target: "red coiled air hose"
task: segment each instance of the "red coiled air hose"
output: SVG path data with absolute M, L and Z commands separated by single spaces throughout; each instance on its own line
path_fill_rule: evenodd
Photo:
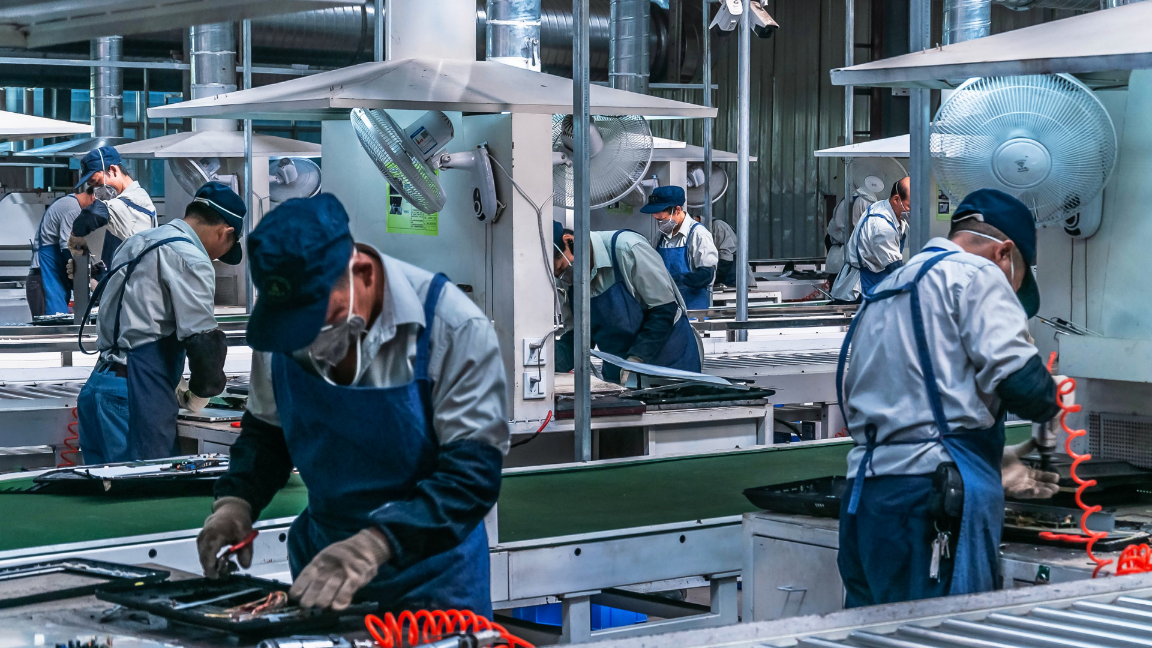
M 404 645 L 413 646 L 434 641 L 448 634 L 489 630 L 494 630 L 500 633 L 502 638 L 513 648 L 534 648 L 533 645 L 509 633 L 504 627 L 468 610 L 437 610 L 433 611 L 421 610 L 416 612 L 404 611 L 397 617 L 390 612 L 385 614 L 383 619 L 375 615 L 365 616 L 365 624 L 372 637 L 381 648 L 399 648 Z
M 60 452 L 61 461 L 57 467 L 69 467 L 77 465 L 71 456 L 79 453 L 78 434 L 78 421 L 77 408 L 73 407 L 71 411 L 73 421 L 67 424 L 67 429 L 69 436 L 64 439 L 63 445 L 66 448 Z M 76 442 L 74 446 L 72 442 Z

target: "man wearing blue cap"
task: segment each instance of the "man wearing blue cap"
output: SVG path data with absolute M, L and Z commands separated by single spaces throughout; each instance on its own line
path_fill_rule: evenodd
M 72 286 L 67 267 L 71 257 L 67 250 L 74 222 L 84 208 L 93 203 L 93 188 L 89 189 L 64 196 L 54 201 L 46 210 L 37 229 L 31 265 L 26 286 L 29 306 L 32 316 L 51 315 L 69 312 L 69 300 Z
M 224 363 L 227 349 L 225 337 L 214 318 L 215 259 L 234 266 L 242 262 L 241 236 L 246 209 L 240 197 L 223 183 L 210 182 L 198 189 L 183 218 L 129 237 L 117 250 L 108 273 L 93 292 L 92 303 L 101 305 L 97 321 L 99 359 L 78 398 L 79 437 L 86 464 L 163 458 L 176 454 L 176 423 L 179 408 L 200 409 L 225 387 Z M 186 357 L 190 370 L 190 380 L 182 381 Z
M 119 153 L 112 146 L 103 146 L 88 152 L 81 160 L 81 176 L 77 188 L 87 183 L 93 188 L 94 201 L 82 210 L 74 222 L 68 245 L 75 258 L 88 250 L 84 238 L 102 227 L 106 229 L 102 252 L 98 258 L 108 267 L 117 247 L 129 237 L 157 226 L 156 209 L 146 190 L 128 175 Z
M 308 507 L 294 522 L 287 542 L 294 583 L 289 595 L 305 607 L 345 609 L 355 594 L 388 610 L 456 608 L 491 617 L 488 541 L 482 520 L 499 495 L 503 457 L 510 445 L 505 371 L 492 324 L 477 306 L 443 275 L 430 273 L 353 241 L 344 207 L 329 193 L 314 198 L 289 200 L 265 216 L 249 237 L 249 267 L 259 295 L 246 334 L 254 353 L 249 396 L 240 437 L 231 449 L 229 472 L 216 482 L 214 507 L 197 541 L 206 576 L 222 576 L 216 557 L 222 547 L 241 541 L 295 467 L 308 488 Z M 250 547 L 237 556 L 246 568 L 253 558 Z
M 686 201 L 684 189 L 678 186 L 663 186 L 656 188 L 650 196 L 648 202 L 640 211 L 654 216 L 661 235 L 657 250 L 684 300 L 686 307 L 690 310 L 708 309 L 711 304 L 711 290 L 719 257 L 710 230 L 695 221 L 686 219 L 686 213 L 683 208 Z
M 684 301 L 657 251 L 638 233 L 628 230 L 590 232 L 591 251 L 590 272 L 591 344 L 602 351 L 633 361 L 696 372 L 701 372 L 702 344 L 689 322 Z M 570 289 L 574 276 L 574 235 L 554 220 L 554 275 L 563 288 Z M 571 324 L 571 303 L 564 307 L 565 332 L 556 342 L 555 364 L 557 372 L 568 372 L 574 367 L 574 336 Z M 603 373 L 606 380 L 628 385 L 629 372 L 605 362 Z
M 1039 310 L 1039 295 L 1031 267 L 1036 257 L 1035 223 L 1026 205 L 1004 192 L 984 189 L 971 193 L 957 208 L 948 238 L 935 238 L 905 266 L 880 283 L 864 301 L 844 341 L 836 377 L 842 413 L 856 445 L 848 455 L 848 487 L 841 505 L 839 567 L 850 607 L 987 591 L 1000 587 L 999 550 L 1005 498 L 1046 498 L 1057 492 L 1057 475 L 1028 469 L 1019 458 L 1036 448 L 1034 441 L 1005 448 L 1004 418 L 1007 411 L 1041 424 L 1057 414 L 1056 386 L 1027 333 L 1027 320 Z M 851 362 L 845 381 L 844 366 L 852 340 Z

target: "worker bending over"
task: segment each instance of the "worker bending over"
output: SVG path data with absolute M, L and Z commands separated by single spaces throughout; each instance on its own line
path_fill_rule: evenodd
M 725 221 L 714 217 L 711 224 L 710 229 L 718 254 L 715 284 L 735 287 L 737 282 L 735 259 L 738 245 L 738 241 L 735 233 Z M 750 266 L 746 268 L 748 287 L 756 287 L 756 280 Z M 691 216 L 698 223 L 702 223 L 702 217 L 699 213 Z
M 656 188 L 640 212 L 654 215 L 660 234 L 658 252 L 689 310 L 708 309 L 711 303 L 711 286 L 716 274 L 718 254 L 709 229 L 688 218 L 683 208 L 686 201 L 684 189 L 677 186 L 663 186 Z
M 600 350 L 632 361 L 696 372 L 701 371 L 702 345 L 690 324 L 682 297 L 660 257 L 644 237 L 630 230 L 590 232 L 590 294 L 591 344 Z M 574 348 L 571 318 L 571 286 L 574 279 L 573 233 L 554 221 L 554 273 L 562 287 L 568 289 L 568 302 L 564 319 L 567 331 L 556 343 L 556 372 L 568 372 L 574 367 Z M 605 380 L 626 384 L 630 373 L 606 362 L 603 371 Z
M 84 238 L 101 228 L 106 228 L 102 251 L 99 258 L 105 267 L 110 267 L 114 253 L 121 243 L 131 236 L 157 226 L 155 206 L 148 194 L 140 184 L 129 176 L 116 149 L 108 145 L 89 151 L 81 161 L 81 178 L 78 187 L 87 183 L 93 188 L 94 201 L 83 209 L 74 222 L 68 246 L 75 258 L 89 251 Z
M 46 209 L 38 228 L 26 288 L 28 302 L 32 316 L 52 315 L 69 312 L 69 304 L 72 285 L 67 269 L 68 262 L 71 258 L 67 248 L 74 222 L 84 209 L 93 203 L 93 186 L 88 186 L 85 190 L 64 196 L 56 200 Z
M 971 193 L 957 208 L 949 238 L 935 238 L 905 266 L 879 284 L 858 313 L 845 339 L 836 376 L 839 389 L 850 344 L 851 362 L 838 400 L 855 444 L 848 457 L 848 484 L 840 518 L 839 569 L 846 591 L 846 608 L 940 596 L 985 592 L 1000 587 L 999 552 L 1005 495 L 1017 498 L 1051 497 L 1057 490 L 1057 475 L 1028 469 L 1019 459 L 1036 447 L 1032 441 L 1005 449 L 1004 422 L 1006 411 L 1041 424 L 1057 414 L 1056 386 L 1027 334 L 1027 320 L 1039 309 L 1039 293 L 1030 267 L 1036 260 L 1036 229 L 1028 208 L 1015 198 L 993 189 Z M 962 482 L 960 498 L 943 486 Z
M 834 299 L 844 302 L 855 302 L 871 294 L 876 285 L 902 265 L 910 201 L 910 179 L 906 177 L 893 185 L 889 199 L 872 204 L 851 234 L 846 249 L 845 262 L 832 287 L 831 294 Z
M 845 265 L 845 244 L 851 237 L 860 220 L 876 200 L 864 195 L 866 190 L 859 190 L 846 199 L 841 199 L 836 206 L 826 228 L 825 244 L 827 251 L 825 271 L 831 274 L 838 274 Z M 869 177 L 880 182 L 877 178 Z
M 505 371 L 492 323 L 449 279 L 389 257 L 370 245 L 354 243 L 344 208 L 331 194 L 287 201 L 264 217 L 249 239 L 249 267 L 259 296 L 246 333 L 254 352 L 249 396 L 238 439 L 231 449 L 229 471 L 215 484 L 216 501 L 197 542 L 205 575 L 219 578 L 216 556 L 222 547 L 241 541 L 296 467 L 308 490 L 308 507 L 294 522 L 288 537 L 289 562 L 294 583 L 289 595 L 303 606 L 344 609 L 359 591 L 363 600 L 378 602 L 383 610 L 422 609 L 466 609 L 491 618 L 488 540 L 482 520 L 498 499 L 503 457 L 510 446 Z M 237 556 L 245 568 L 251 563 L 251 547 Z
M 198 189 L 183 218 L 130 237 L 118 248 L 108 272 L 93 294 L 92 303 L 101 305 L 97 320 L 99 359 L 78 398 L 79 437 L 86 464 L 163 458 L 178 454 L 176 440 L 177 417 L 179 408 L 202 409 L 209 398 L 223 392 L 226 380 L 223 370 L 227 349 L 225 337 L 214 318 L 215 259 L 234 266 L 243 260 L 239 239 L 246 210 L 240 197 L 224 184 L 212 181 Z M 184 384 L 185 357 L 190 369 L 190 379 Z

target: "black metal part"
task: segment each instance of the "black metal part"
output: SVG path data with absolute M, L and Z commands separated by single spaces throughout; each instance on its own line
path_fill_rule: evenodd
M 681 382 L 642 389 L 637 389 L 624 392 L 626 398 L 645 403 L 649 407 L 663 405 L 705 403 L 710 404 L 765 399 L 775 394 L 774 390 L 738 384 L 722 385 L 707 383 Z
M 223 631 L 247 637 L 283 637 L 291 634 L 323 631 L 337 626 L 342 615 L 361 615 L 375 611 L 378 605 L 373 602 L 355 605 L 341 612 L 300 608 L 291 603 L 286 607 L 263 616 L 238 621 L 225 613 L 230 608 L 258 600 L 276 592 L 287 592 L 290 586 L 279 582 L 242 575 L 233 575 L 225 579 L 211 580 L 206 578 L 167 582 L 133 589 L 129 591 L 100 589 L 95 592 L 98 599 L 191 625 Z M 176 609 L 191 602 L 204 602 L 200 605 Z
M 69 558 L 28 564 L 0 569 L 0 609 L 91 595 L 99 589 L 118 591 L 162 582 L 168 578 L 170 572 L 142 567 L 78 558 Z M 4 597 L 5 585 L 19 580 L 46 576 L 50 574 L 68 574 L 84 576 L 103 580 L 87 584 L 69 586 L 47 591 Z
M 132 496 L 144 494 L 151 496 L 195 496 L 211 494 L 214 482 L 228 470 L 228 459 L 224 457 L 208 457 L 196 456 L 163 461 L 133 462 L 109 465 L 130 467 L 149 465 L 155 467 L 151 472 L 109 476 L 91 473 L 95 469 L 103 469 L 107 466 L 81 466 L 50 471 L 33 478 L 33 487 L 22 489 L 15 488 L 3 492 L 63 495 L 91 495 Z
M 742 492 L 752 504 L 766 510 L 779 513 L 834 518 L 839 518 L 841 498 L 846 489 L 848 479 L 842 477 L 825 477 L 814 479 L 746 489 Z

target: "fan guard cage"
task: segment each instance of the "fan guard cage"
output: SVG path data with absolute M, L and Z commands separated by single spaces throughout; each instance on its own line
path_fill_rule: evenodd
M 319 166 L 311 159 L 299 157 L 291 157 L 292 162 L 297 168 L 298 178 L 288 185 L 274 184 L 270 183 L 269 192 L 272 202 L 282 203 L 295 198 L 309 198 L 320 194 L 322 173 Z M 269 162 L 269 175 L 274 175 L 281 158 L 271 158 Z
M 194 195 L 203 185 L 211 180 L 210 176 L 199 163 L 192 159 L 186 158 L 172 158 L 168 160 L 175 180 L 187 194 Z
M 406 145 L 408 139 L 405 133 L 388 114 L 372 109 L 352 109 L 350 118 L 357 137 L 363 149 L 395 190 L 418 210 L 427 213 L 436 213 L 443 209 L 445 202 L 444 191 L 433 169 L 428 165 L 414 148 Z
M 940 108 L 931 126 L 930 144 L 933 172 L 941 188 L 955 204 L 976 189 L 995 188 L 1014 195 L 1030 208 L 1038 225 L 1064 220 L 1075 215 L 1104 188 L 1116 164 L 1117 140 L 1111 118 L 1097 97 L 1083 84 L 1067 74 L 977 78 L 964 82 Z
M 597 116 L 592 116 L 592 124 L 599 130 L 604 146 L 590 161 L 589 169 L 591 180 L 591 208 L 601 208 L 616 202 L 631 191 L 643 177 L 649 166 L 653 148 L 653 140 L 649 126 L 643 117 L 631 115 L 621 116 Z M 553 166 L 554 200 L 568 209 L 574 208 L 574 166 L 566 164 Z M 561 139 L 567 115 L 553 115 L 553 151 L 568 151 Z
M 711 188 L 712 192 L 711 203 L 716 203 L 725 195 L 729 185 L 728 175 L 720 165 L 714 163 L 712 167 L 711 180 Z M 705 203 L 704 184 L 699 186 L 686 188 L 686 203 L 689 208 L 702 208 Z M 687 166 L 689 174 L 696 168 L 704 169 L 703 163 L 692 163 Z

